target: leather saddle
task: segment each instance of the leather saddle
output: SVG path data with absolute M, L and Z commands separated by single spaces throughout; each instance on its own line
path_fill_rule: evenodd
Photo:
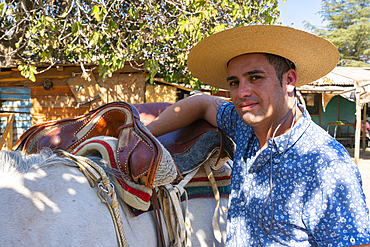
M 185 127 L 158 137 L 157 138 L 170 153 L 176 164 L 180 174 L 185 175 L 203 164 L 207 160 L 212 157 L 216 157 L 213 167 L 212 165 L 213 170 L 217 170 L 229 159 L 233 159 L 234 155 L 234 144 L 230 138 L 216 127 L 215 127 L 204 120 L 198 120 L 193 123 Z M 162 112 L 172 104 L 170 103 L 159 102 L 155 103 L 148 103 L 135 105 L 140 114 L 141 121 L 146 125 L 150 124 Z M 221 158 L 224 162 L 218 162 Z
M 27 130 L 17 141 L 13 149 L 27 154 L 39 152 L 44 146 L 53 149 L 60 149 L 70 152 L 87 139 L 98 136 L 110 136 L 118 138 L 116 154 L 121 176 L 138 184 L 145 176 L 145 186 L 151 188 L 162 185 L 155 181 L 164 154 L 168 150 L 177 167 L 177 172 L 183 175 L 188 173 L 200 166 L 213 155 L 217 154 L 219 159 L 223 157 L 234 158 L 234 144 L 226 135 L 204 120 L 199 120 L 186 127 L 159 137 L 154 138 L 145 126 L 155 119 L 164 109 L 171 105 L 170 103 L 152 103 L 132 105 L 125 102 L 113 102 L 97 108 L 84 115 L 73 118 L 51 121 L 36 125 Z M 165 174 L 173 180 L 176 176 L 176 169 L 167 164 L 168 167 L 161 170 L 174 170 L 175 174 Z M 166 162 L 171 163 L 167 157 Z

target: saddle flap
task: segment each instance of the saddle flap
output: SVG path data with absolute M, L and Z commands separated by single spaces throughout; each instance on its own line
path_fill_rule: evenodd
M 133 120 L 132 118 L 133 124 L 128 126 L 123 126 L 119 135 L 117 147 L 117 157 L 119 166 L 126 178 L 138 183 L 140 178 L 146 175 L 146 180 L 145 185 L 150 188 L 152 188 L 170 182 L 175 179 L 177 174 L 174 162 L 168 152 L 139 120 L 139 113 L 133 106 L 132 110 Z M 167 176 L 163 176 L 164 173 L 168 173 Z
M 139 210 L 147 211 L 150 206 L 150 199 L 152 195 L 152 189 L 146 187 L 146 186 L 132 182 L 124 178 L 117 164 L 117 153 L 116 153 L 118 138 L 107 136 L 98 136 L 87 140 L 83 142 L 72 151 L 73 154 L 79 156 L 86 156 L 90 158 L 94 156 L 100 157 L 107 162 L 107 166 L 111 168 L 113 176 L 111 176 L 113 182 L 114 182 L 116 190 L 121 199 L 131 206 Z
M 118 141 L 118 150 L 117 155 L 120 168 L 128 178 L 138 183 L 139 178 L 146 174 L 149 170 L 149 165 L 155 161 L 156 154 L 153 146 L 148 143 L 140 136 L 139 136 L 132 126 L 131 128 L 122 131 L 120 135 Z

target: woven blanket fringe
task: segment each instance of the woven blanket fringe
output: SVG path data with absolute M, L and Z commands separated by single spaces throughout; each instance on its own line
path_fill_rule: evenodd
M 176 185 L 167 184 L 158 188 L 158 196 L 165 219 L 170 242 L 170 246 L 175 246 L 179 247 L 188 246 L 186 247 L 192 246 L 191 241 L 191 235 L 192 231 L 188 207 L 188 196 L 186 191 L 184 188 L 195 175 L 199 171 L 199 167 L 193 171 L 189 173 Z M 220 202 L 220 196 L 216 182 L 211 168 L 209 164 L 205 164 L 204 167 L 212 187 L 216 202 L 214 214 L 212 220 L 212 224 L 215 238 L 220 243 L 222 243 L 222 236 L 218 222 L 218 214 Z M 181 207 L 181 195 L 185 194 L 185 211 L 183 214 Z

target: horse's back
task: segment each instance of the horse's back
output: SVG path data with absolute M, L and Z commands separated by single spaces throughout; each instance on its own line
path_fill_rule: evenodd
M 65 166 L 61 163 L 49 166 L 34 168 L 25 173 L 18 172 L 16 169 L 6 174 L 0 174 L 0 205 L 0 242 L 6 246 L 117 246 L 117 240 L 112 218 L 106 205 L 101 202 L 97 195 L 97 189 L 92 189 L 83 175 L 77 168 Z M 135 218 L 121 210 L 124 230 L 128 241 L 133 246 L 138 246 L 134 243 L 142 243 L 152 247 L 156 240 L 155 235 L 154 223 L 149 215 L 145 215 Z M 142 233 L 145 229 L 146 234 Z
M 49 161 L 49 165 L 38 164 L 33 166 L 28 170 L 14 166 L 6 167 L 1 164 L 3 152 L 0 151 L 0 240 L 1 246 L 117 246 L 117 240 L 112 218 L 106 205 L 99 200 L 97 193 L 97 188 L 91 188 L 83 174 L 77 168 L 69 166 L 59 160 L 55 163 Z M 212 219 L 215 206 L 215 199 L 210 198 L 189 199 L 189 214 L 192 230 L 191 238 L 192 246 L 222 246 L 213 238 Z M 157 235 L 153 212 L 144 213 L 134 218 L 126 205 L 122 203 L 121 212 L 124 232 L 129 246 L 157 246 Z M 226 231 L 226 210 L 228 199 L 222 196 L 219 223 L 224 236 Z M 168 235 L 165 227 L 164 234 Z

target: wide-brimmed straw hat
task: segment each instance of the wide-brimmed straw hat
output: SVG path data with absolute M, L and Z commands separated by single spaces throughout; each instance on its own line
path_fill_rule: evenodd
M 275 54 L 288 59 L 294 63 L 296 67 L 297 77 L 297 87 L 310 83 L 328 74 L 337 64 L 339 60 L 339 53 L 336 47 L 332 43 L 325 39 L 307 32 L 288 27 L 268 25 L 254 25 L 234 28 L 223 31 L 210 36 L 201 41 L 190 51 L 188 59 L 188 67 L 194 76 L 204 83 L 212 86 L 218 88 L 228 89 L 227 78 L 227 64 L 231 59 L 243 54 L 252 53 L 266 53 Z

